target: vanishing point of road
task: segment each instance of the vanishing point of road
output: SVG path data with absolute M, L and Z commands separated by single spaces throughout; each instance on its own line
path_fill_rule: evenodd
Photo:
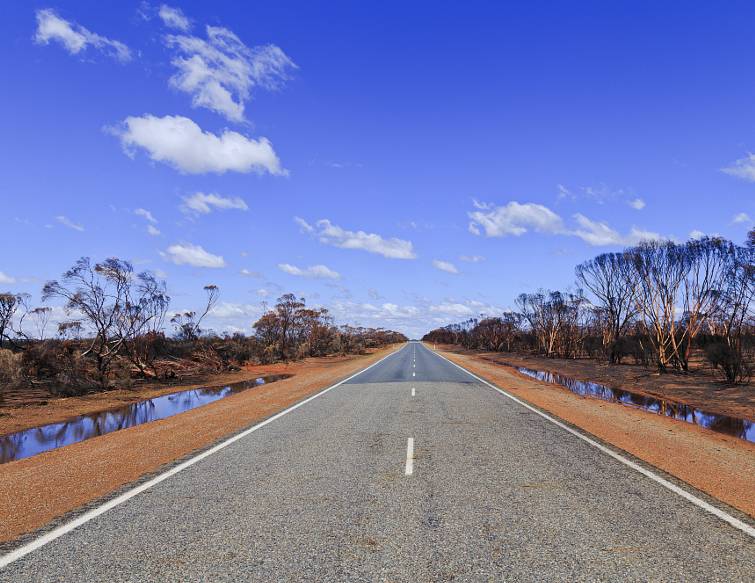
M 356 581 L 413 582 L 436 581 L 751 581 L 755 570 L 755 540 L 746 529 L 738 528 L 578 436 L 472 376 L 419 343 L 411 342 L 376 364 L 195 460 L 85 516 L 77 523 L 19 550 L 0 571 L 0 581 L 234 581 Z M 695 498 L 704 496 L 683 485 Z

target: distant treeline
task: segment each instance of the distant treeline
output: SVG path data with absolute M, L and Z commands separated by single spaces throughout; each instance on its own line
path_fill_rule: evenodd
M 326 308 L 308 308 L 303 299 L 287 293 L 253 325 L 254 334 L 219 334 L 202 329 L 202 323 L 219 301 L 219 288 L 214 285 L 205 285 L 206 298 L 201 310 L 169 314 L 170 301 L 165 282 L 150 272 L 135 273 L 131 263 L 113 257 L 97 264 L 83 257 L 58 280 L 44 284 L 41 299 L 62 301 L 69 319 L 58 323 L 53 335 L 48 331 L 52 310 L 49 306 L 31 307 L 28 294 L 0 293 L 0 400 L 3 387 L 26 384 L 41 384 L 54 393 L 73 394 L 115 386 L 127 386 L 136 379 L 163 379 L 180 378 L 237 368 L 246 363 L 270 363 L 326 355 L 360 353 L 365 350 L 407 340 L 404 335 L 390 330 L 335 325 Z
M 516 310 L 497 317 L 483 317 L 433 330 L 424 337 L 426 341 L 455 344 L 469 348 L 496 351 L 521 351 L 538 353 L 549 357 L 606 359 L 611 363 L 621 363 L 624 358 L 632 357 L 636 363 L 657 367 L 662 372 L 671 370 L 688 371 L 693 348 L 702 349 L 709 363 L 729 382 L 745 382 L 752 376 L 755 329 L 755 230 L 751 230 L 746 245 L 740 246 L 721 238 L 704 238 L 681 243 L 669 242 L 647 242 L 620 252 L 602 254 L 577 266 L 575 271 L 577 284 L 574 291 L 541 291 L 521 294 L 516 299 Z

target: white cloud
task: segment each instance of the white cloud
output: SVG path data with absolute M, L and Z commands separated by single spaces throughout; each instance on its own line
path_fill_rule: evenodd
M 207 194 L 198 192 L 188 197 L 184 197 L 181 210 L 188 213 L 209 214 L 214 209 L 226 210 L 233 209 L 247 211 L 248 207 L 244 200 L 239 197 L 225 197 L 213 193 Z
M 85 230 L 83 226 L 74 222 L 64 215 L 60 215 L 55 217 L 56 221 L 61 224 L 71 229 L 81 232 Z
M 436 259 L 432 261 L 432 265 L 437 269 L 449 273 L 454 274 L 458 274 L 459 272 L 456 266 L 450 262 Z
M 156 224 L 159 222 L 155 218 L 150 211 L 143 208 L 138 208 L 132 212 L 137 216 L 142 217 L 152 224 Z
M 746 212 L 741 212 L 733 217 L 732 222 L 735 224 L 748 224 L 753 222 L 751 218 Z
M 209 316 L 220 319 L 245 318 L 251 317 L 255 315 L 261 315 L 262 310 L 259 306 L 251 304 L 246 304 L 226 302 L 219 302 L 209 314 Z
M 148 226 L 147 224 L 147 233 L 152 236 L 159 236 L 161 233 L 161 231 L 153 225 L 149 224 Z
M 180 8 L 171 7 L 165 4 L 162 4 L 159 9 L 158 14 L 165 26 L 185 32 L 191 28 L 191 22 L 185 15 Z
M 755 182 L 755 154 L 749 153 L 744 157 L 735 161 L 729 166 L 721 169 L 722 172 L 751 182 Z
M 289 77 L 288 71 L 297 67 L 279 47 L 272 45 L 249 48 L 231 31 L 222 27 L 206 26 L 207 39 L 183 35 L 167 35 L 166 44 L 177 51 L 178 55 L 171 61 L 178 71 L 169 80 L 172 86 L 191 95 L 193 106 L 206 108 L 222 115 L 231 121 L 240 122 L 244 120 L 245 103 L 250 99 L 252 89 L 257 87 L 270 90 L 278 89 Z
M 628 205 L 634 209 L 637 210 L 641 210 L 646 207 L 646 203 L 643 199 L 638 197 L 629 201 L 628 200 Z
M 128 116 L 120 127 L 107 130 L 118 136 L 127 155 L 133 156 L 137 148 L 143 148 L 152 160 L 165 163 L 184 173 L 197 174 L 212 172 L 221 174 L 230 171 L 245 173 L 252 171 L 277 175 L 286 174 L 270 142 L 264 136 L 258 140 L 249 138 L 235 131 L 225 130 L 219 135 L 204 131 L 191 119 L 180 116 L 166 116 L 161 118 L 148 114 L 140 117 Z
M 697 240 L 704 238 L 707 234 L 702 231 L 698 230 L 692 230 L 688 235 L 690 239 Z
M 316 265 L 305 268 L 301 268 L 287 263 L 278 264 L 278 268 L 282 271 L 291 275 L 295 276 L 320 279 L 340 279 L 340 274 L 324 265 Z
M 485 257 L 478 255 L 473 255 L 469 256 L 465 255 L 463 255 L 458 258 L 462 261 L 472 263 L 478 263 L 484 261 L 485 261 Z
M 496 206 L 475 201 L 475 207 L 479 210 L 468 213 L 470 220 L 469 229 L 473 234 L 481 235 L 481 226 L 487 237 L 501 237 L 509 235 L 519 236 L 531 229 L 538 232 L 551 233 L 558 233 L 563 231 L 563 221 L 558 215 L 543 205 L 532 203 L 521 204 L 515 201 L 510 202 L 504 206 Z
M 245 277 L 260 278 L 262 278 L 262 274 L 258 272 L 254 271 L 252 271 L 246 268 L 242 268 L 240 271 L 240 274 Z
M 16 279 L 13 277 L 8 275 L 1 271 L 0 272 L 0 284 L 12 284 L 16 283 Z
M 223 257 L 208 252 L 198 245 L 194 245 L 189 243 L 171 245 L 166 251 L 161 253 L 164 258 L 178 265 L 188 265 L 196 267 L 217 268 L 225 267 L 226 264 Z
M 531 230 L 548 234 L 567 236 L 575 236 L 593 246 L 618 245 L 634 245 L 644 240 L 659 240 L 664 239 L 663 235 L 634 227 L 624 236 L 604 222 L 592 220 L 580 213 L 572 215 L 577 224 L 577 229 L 568 229 L 561 217 L 543 205 L 528 203 L 523 204 L 513 201 L 503 206 L 480 203 L 475 200 L 474 205 L 478 210 L 467 214 L 472 220 L 469 225 L 469 230 L 476 235 L 482 235 L 482 229 L 487 237 L 502 237 L 508 235 L 518 236 Z
M 311 233 L 314 231 L 314 227 L 306 221 L 299 216 L 294 217 L 294 222 L 300 226 L 302 232 Z
M 608 245 L 622 245 L 624 242 L 620 234 L 603 222 L 594 221 L 578 213 L 573 216 L 580 227 L 572 233 L 591 245 L 597 246 Z
M 652 240 L 661 240 L 665 238 L 657 233 L 640 229 L 633 227 L 627 235 L 622 235 L 606 223 L 592 220 L 577 212 L 574 217 L 580 227 L 571 233 L 593 246 L 620 245 L 635 245 L 643 241 Z
M 60 43 L 70 54 L 77 55 L 91 46 L 100 51 L 104 54 L 121 62 L 131 61 L 131 53 L 128 47 L 121 42 L 107 38 L 92 32 L 79 24 L 62 19 L 53 9 L 41 9 L 36 12 L 37 27 L 34 39 L 36 43 L 46 45 L 53 41 Z
M 295 219 L 305 231 L 314 233 L 322 243 L 346 249 L 357 249 L 381 255 L 388 258 L 397 259 L 415 259 L 416 255 L 411 241 L 394 238 L 384 238 L 378 234 L 361 231 L 350 231 L 333 224 L 327 219 L 318 220 L 314 227 L 300 219 Z

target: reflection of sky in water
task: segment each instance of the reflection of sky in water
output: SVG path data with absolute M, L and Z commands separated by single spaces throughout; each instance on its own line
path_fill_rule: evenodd
M 250 388 L 282 379 L 288 375 L 272 375 L 217 388 L 189 390 L 161 396 L 122 407 L 118 409 L 77 417 L 69 421 L 41 426 L 0 437 L 0 464 L 24 458 L 101 435 L 172 416 L 205 405 Z
M 666 401 L 619 389 L 612 389 L 604 385 L 588 381 L 581 381 L 562 375 L 545 371 L 538 371 L 524 367 L 515 367 L 519 372 L 542 381 L 562 385 L 575 394 L 602 399 L 623 404 L 699 425 L 706 428 L 750 441 L 755 443 L 755 423 L 743 419 L 704 412 L 684 404 Z

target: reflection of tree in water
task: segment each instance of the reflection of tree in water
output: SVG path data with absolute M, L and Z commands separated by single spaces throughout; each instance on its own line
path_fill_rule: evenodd
M 743 419 L 734 418 L 732 417 L 711 415 L 706 417 L 702 424 L 715 431 L 746 439 L 747 432 L 752 425 L 752 423 Z
M 24 433 L 23 432 L 0 437 L 0 463 L 4 463 L 15 460 L 19 454 L 25 437 Z
M 157 420 L 213 402 L 235 393 L 266 383 L 288 378 L 292 375 L 271 375 L 220 387 L 183 391 L 132 404 L 115 410 L 84 415 L 70 421 L 42 426 L 0 437 L 0 463 L 4 463 L 109 433 Z

